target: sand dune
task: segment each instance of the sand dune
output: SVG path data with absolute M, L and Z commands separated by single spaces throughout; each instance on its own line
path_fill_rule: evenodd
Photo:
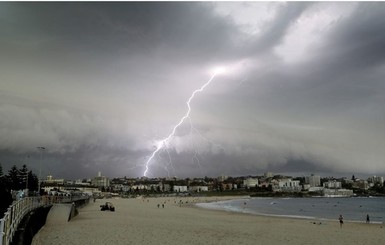
M 311 244 L 382 244 L 385 240 L 385 228 L 381 225 L 375 224 L 345 223 L 341 229 L 338 222 L 322 222 L 307 220 L 269 217 L 200 209 L 185 204 L 186 203 L 200 202 L 219 199 L 214 197 L 208 198 L 195 198 L 162 198 L 134 199 L 118 199 L 98 200 L 79 210 L 79 214 L 68 223 L 46 224 L 33 239 L 33 245 L 57 244 L 136 244 L 173 244 L 177 245 L 188 244 Z M 116 212 L 100 211 L 100 206 L 106 201 L 112 202 L 116 208 Z M 184 203 L 180 208 L 179 204 L 180 200 Z M 162 209 L 162 204 L 166 205 Z

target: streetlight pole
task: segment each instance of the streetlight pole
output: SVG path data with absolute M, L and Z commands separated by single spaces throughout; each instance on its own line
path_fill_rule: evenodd
M 29 192 L 28 189 L 28 177 L 29 173 L 27 170 L 26 177 L 26 192 L 28 193 Z M 29 155 L 27 155 L 26 158 L 29 158 Z
M 41 154 L 40 159 L 39 175 L 38 184 L 38 195 L 40 196 L 41 179 L 41 174 L 42 160 L 43 152 L 46 148 L 41 146 L 36 148 L 39 149 Z

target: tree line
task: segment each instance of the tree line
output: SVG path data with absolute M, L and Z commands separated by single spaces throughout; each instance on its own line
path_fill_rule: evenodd
M 14 199 L 12 193 L 14 191 L 29 189 L 29 193 L 36 193 L 38 189 L 38 178 L 32 171 L 28 169 L 26 165 L 24 165 L 19 169 L 15 164 L 8 172 L 8 174 L 4 174 L 1 163 L 0 164 L 0 201 L 1 199 L 0 206 L 0 217 L 3 217 L 4 212 L 5 212 Z

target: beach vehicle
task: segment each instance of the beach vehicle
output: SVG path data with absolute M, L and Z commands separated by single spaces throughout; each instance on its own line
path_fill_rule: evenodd
M 103 205 L 100 205 L 101 209 L 101 211 L 104 211 L 106 210 L 113 211 L 114 213 L 115 209 L 115 208 L 111 202 L 107 202 Z

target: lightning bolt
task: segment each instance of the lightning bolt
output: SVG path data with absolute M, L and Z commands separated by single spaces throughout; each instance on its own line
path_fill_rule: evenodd
M 167 137 L 160 141 L 160 144 L 157 145 L 156 148 L 152 153 L 148 159 L 145 165 L 145 170 L 143 175 L 146 177 L 148 172 L 150 163 L 151 161 L 155 156 L 163 147 L 167 146 L 167 144 L 175 134 L 175 133 L 177 129 L 189 116 L 191 111 L 191 107 L 190 104 L 192 100 L 195 96 L 198 93 L 202 92 L 212 81 L 218 73 L 220 71 L 216 71 L 212 76 L 207 82 L 198 89 L 193 92 L 186 103 L 188 109 L 186 113 L 174 127 L 172 131 Z

